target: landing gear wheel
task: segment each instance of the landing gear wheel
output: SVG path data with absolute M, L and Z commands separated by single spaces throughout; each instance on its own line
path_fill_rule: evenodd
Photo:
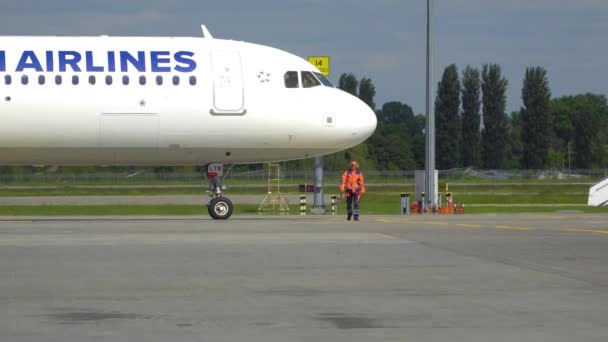
M 233 204 L 228 198 L 224 197 L 218 197 L 211 200 L 208 205 L 208 211 L 210 216 L 214 219 L 219 220 L 223 220 L 227 219 L 232 215 L 233 209 Z

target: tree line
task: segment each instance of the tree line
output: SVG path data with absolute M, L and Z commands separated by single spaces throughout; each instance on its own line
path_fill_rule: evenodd
M 467 66 L 460 74 L 456 65 L 446 66 L 436 88 L 435 100 L 436 144 L 436 167 L 441 170 L 466 167 L 486 169 L 581 169 L 604 168 L 608 167 L 608 104 L 606 96 L 589 93 L 552 98 L 549 83 L 547 70 L 539 66 L 526 68 L 521 90 L 522 107 L 517 111 L 506 113 L 508 80 L 503 76 L 500 65 L 487 63 L 480 68 Z M 391 100 L 377 109 L 374 100 L 376 93 L 372 80 L 365 77 L 359 80 L 351 72 L 340 75 L 338 88 L 357 96 L 375 110 L 378 120 L 377 130 L 368 141 L 352 149 L 326 157 L 326 168 L 330 170 L 340 170 L 349 159 L 357 159 L 366 169 L 387 170 L 409 170 L 423 168 L 425 155 L 425 114 L 415 114 L 408 104 Z

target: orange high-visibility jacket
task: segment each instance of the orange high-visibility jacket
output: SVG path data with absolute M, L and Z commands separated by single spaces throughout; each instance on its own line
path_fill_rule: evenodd
M 347 190 L 360 190 L 361 193 L 365 193 L 366 191 L 364 183 L 364 178 L 363 173 L 357 170 L 353 171 L 349 169 L 345 171 L 342 177 L 342 182 L 340 186 L 341 193 Z

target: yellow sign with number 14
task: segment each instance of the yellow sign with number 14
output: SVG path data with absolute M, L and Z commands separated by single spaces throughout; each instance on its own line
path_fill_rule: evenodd
M 328 56 L 310 56 L 309 58 L 308 56 L 308 61 L 320 71 L 324 76 L 328 77 L 330 73 L 330 57 Z

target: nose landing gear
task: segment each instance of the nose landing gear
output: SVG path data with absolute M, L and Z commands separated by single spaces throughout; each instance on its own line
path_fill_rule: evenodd
M 210 216 L 214 219 L 228 219 L 232 215 L 233 209 L 233 204 L 228 198 L 224 197 L 218 197 L 211 200 L 208 205 L 208 211 Z
M 213 219 L 220 220 L 228 219 L 233 214 L 233 204 L 228 198 L 223 196 L 223 188 L 221 184 L 221 178 L 223 174 L 223 164 L 209 164 L 207 167 L 207 176 L 210 180 L 210 188 L 209 193 L 212 198 L 208 205 L 208 213 Z

